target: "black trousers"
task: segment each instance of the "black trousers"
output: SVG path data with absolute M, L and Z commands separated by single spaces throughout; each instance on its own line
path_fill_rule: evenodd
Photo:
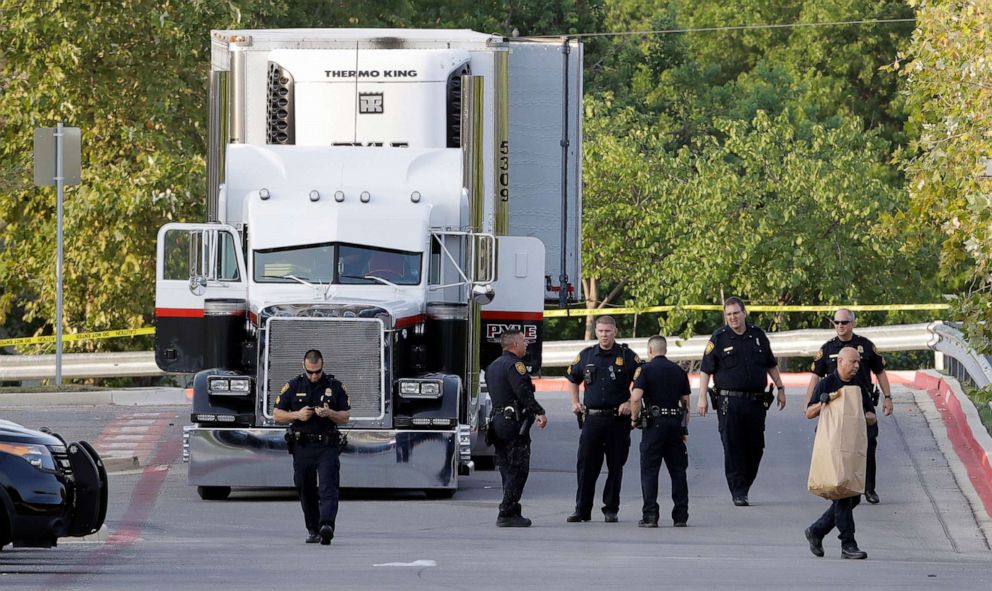
M 860 495 L 832 501 L 831 505 L 810 528 L 813 534 L 821 539 L 835 527 L 839 530 L 839 537 L 842 547 L 856 546 L 855 535 L 855 525 L 853 517 L 853 510 L 860 502 Z
M 499 469 L 502 483 L 503 497 L 499 509 L 499 517 L 521 516 L 520 500 L 529 475 L 531 444 L 529 434 L 519 434 L 520 423 L 516 421 L 508 421 L 501 415 L 495 415 L 489 428 L 494 429 L 495 439 L 493 443 L 495 451 L 495 462 Z
M 630 443 L 630 416 L 615 417 L 596 415 L 589 415 L 585 421 L 580 437 L 577 461 L 577 480 L 576 511 L 583 516 L 590 517 L 595 495 L 595 487 L 605 457 L 608 473 L 603 493 L 603 513 L 615 513 L 619 511 L 621 486 L 623 467 L 628 458 Z
M 725 473 L 729 489 L 734 499 L 746 497 L 757 475 L 763 453 L 766 410 L 760 401 L 736 397 L 727 397 L 726 415 L 722 408 L 717 409 L 720 433 L 725 455 Z
M 865 488 L 866 492 L 875 492 L 876 488 L 876 458 L 877 440 L 879 432 L 878 424 L 867 426 L 868 445 L 867 452 L 866 477 L 866 481 Z
M 304 514 L 306 527 L 310 531 L 317 531 L 323 524 L 335 525 L 339 502 L 340 465 L 338 446 L 306 442 L 297 442 L 293 454 L 294 482 L 298 492 Z
M 659 505 L 657 501 L 660 468 L 663 460 L 668 470 L 672 485 L 671 491 L 673 503 L 672 518 L 674 522 L 685 522 L 688 518 L 688 490 L 686 472 L 688 464 L 687 450 L 683 438 L 681 420 L 677 417 L 660 417 L 651 421 L 643 431 L 640 446 L 641 483 L 643 499 L 643 518 L 656 521 L 659 516 Z

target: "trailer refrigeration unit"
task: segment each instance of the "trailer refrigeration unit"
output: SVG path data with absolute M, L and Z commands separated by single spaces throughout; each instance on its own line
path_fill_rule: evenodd
M 232 487 L 292 487 L 292 470 L 281 427 L 271 417 L 279 387 L 301 372 L 304 351 L 322 349 L 326 370 L 347 386 L 352 408 L 341 468 L 342 487 L 425 489 L 430 496 L 450 496 L 484 450 L 480 435 L 488 409 L 481 369 L 499 354 L 498 335 L 509 327 L 521 327 L 527 338 L 530 371 L 540 369 L 544 301 L 557 298 L 561 273 L 576 281 L 579 271 L 581 44 L 511 39 L 461 30 L 366 30 L 222 30 L 212 32 L 206 223 L 169 223 L 158 232 L 156 282 L 156 362 L 166 372 L 194 373 L 192 425 L 185 430 L 184 449 L 190 482 L 204 499 L 226 498 Z

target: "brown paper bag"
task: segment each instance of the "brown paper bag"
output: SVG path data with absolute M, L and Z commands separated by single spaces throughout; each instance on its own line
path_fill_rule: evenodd
M 867 432 L 860 388 L 856 386 L 846 386 L 839 391 L 839 397 L 833 399 L 820 412 L 813 449 L 807 487 L 814 495 L 833 500 L 864 494 L 867 456 Z

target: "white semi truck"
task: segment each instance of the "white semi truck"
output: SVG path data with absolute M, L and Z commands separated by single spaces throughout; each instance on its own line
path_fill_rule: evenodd
M 292 487 L 292 471 L 281 427 L 273 422 L 272 409 L 281 385 L 301 372 L 303 352 L 314 347 L 323 351 L 326 369 L 347 387 L 352 407 L 341 471 L 342 487 L 423 489 L 431 496 L 450 496 L 484 450 L 480 435 L 488 408 L 480 370 L 499 354 L 498 335 L 509 327 L 521 328 L 527 337 L 530 371 L 539 370 L 544 304 L 578 281 L 579 261 L 581 130 L 581 44 L 511 39 L 461 30 L 311 29 L 212 31 L 206 222 L 165 224 L 158 233 L 156 280 L 156 362 L 166 372 L 193 373 L 192 425 L 185 430 L 184 451 L 190 482 L 204 499 L 224 499 L 234 487 Z

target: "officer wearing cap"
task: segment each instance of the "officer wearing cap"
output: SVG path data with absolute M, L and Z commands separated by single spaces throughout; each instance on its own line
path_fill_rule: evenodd
M 853 332 L 857 325 L 854 312 L 846 308 L 840 308 L 834 313 L 832 322 L 835 328 L 836 336 L 824 344 L 816 354 L 811 370 L 813 374 L 807 389 L 806 399 L 808 403 L 817 383 L 836 369 L 838 353 L 845 347 L 854 348 L 860 355 L 859 370 L 856 377 L 863 386 L 871 392 L 872 386 L 871 374 L 875 374 L 879 386 L 884 396 L 883 412 L 886 416 L 891 415 L 893 408 L 890 384 L 885 369 L 885 361 L 872 341 Z M 867 502 L 873 504 L 880 503 L 876 490 L 876 453 L 879 428 L 877 422 L 867 426 L 868 443 L 866 479 L 864 496 Z M 872 399 L 874 404 L 878 402 L 877 397 Z
M 668 470 L 672 484 L 672 519 L 675 527 L 685 527 L 688 519 L 688 490 L 686 474 L 688 459 L 686 444 L 688 433 L 688 407 L 691 390 L 687 374 L 681 367 L 666 358 L 667 340 L 662 336 L 653 336 L 648 341 L 649 361 L 635 371 L 631 399 L 632 427 L 643 429 L 640 446 L 641 462 L 641 481 L 643 500 L 642 517 L 638 527 L 658 527 L 659 507 L 657 501 L 659 471 L 663 460 Z
M 595 324 L 597 344 L 583 349 L 566 371 L 573 413 L 580 417 L 581 432 L 577 460 L 577 476 L 578 486 L 575 511 L 565 519 L 570 523 L 590 521 L 595 493 L 595 486 L 605 457 L 608 473 L 603 493 L 605 522 L 614 523 L 618 521 L 620 494 L 623 467 L 628 457 L 630 442 L 630 388 L 634 372 L 642 363 L 641 359 L 625 345 L 616 343 L 616 321 L 611 316 L 599 316 Z M 584 384 L 583 401 L 579 401 L 579 384 Z
M 488 366 L 485 373 L 486 382 L 493 409 L 487 439 L 494 445 L 496 463 L 499 468 L 502 482 L 503 496 L 496 525 L 500 527 L 529 527 L 532 520 L 522 517 L 520 499 L 529 474 L 531 443 L 529 429 L 535 421 L 542 430 L 547 426 L 546 412 L 535 398 L 533 384 L 523 360 L 526 350 L 526 339 L 520 330 L 510 329 L 501 334 L 502 355 Z
M 337 427 L 350 419 L 350 401 L 344 386 L 331 375 L 323 373 L 323 359 L 320 351 L 311 348 L 304 356 L 303 365 L 305 372 L 285 384 L 277 397 L 273 414 L 274 421 L 281 424 L 292 423 L 287 437 L 293 457 L 294 481 L 301 503 L 308 532 L 306 543 L 330 544 L 334 531 L 339 499 L 340 453 L 340 434 Z
M 706 346 L 700 369 L 700 380 L 697 413 L 704 417 L 708 411 L 707 390 L 712 375 L 718 400 L 714 400 L 725 457 L 725 472 L 729 489 L 735 506 L 749 506 L 748 493 L 756 477 L 763 454 L 766 407 L 765 387 L 770 376 L 777 388 L 777 402 L 780 411 L 786 404 L 784 385 L 767 336 L 762 330 L 746 322 L 746 308 L 741 298 L 731 297 L 724 301 L 724 316 L 727 324 L 714 332 Z

